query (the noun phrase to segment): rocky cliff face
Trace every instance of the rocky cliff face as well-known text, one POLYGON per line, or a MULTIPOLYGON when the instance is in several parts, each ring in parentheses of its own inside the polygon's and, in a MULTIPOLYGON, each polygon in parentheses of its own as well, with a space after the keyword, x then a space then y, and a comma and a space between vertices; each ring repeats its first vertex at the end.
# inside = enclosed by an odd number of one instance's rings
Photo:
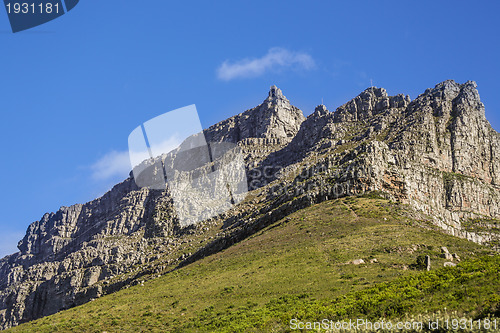
POLYGON ((426 91, 412 101, 405 95, 389 96, 383 88, 370 87, 332 113, 322 104, 306 119, 300 110, 293 106, 277 87, 271 87, 269 94, 261 105, 214 125, 204 132, 208 142, 236 142, 244 155, 250 192, 246 199, 231 210, 202 223, 184 228, 179 225, 168 191, 138 188, 131 177, 100 198, 86 204, 63 207, 56 213, 45 214, 40 221, 32 223, 18 246, 20 251, 0 260, 0 328, 6 328, 77 305, 171 270, 229 246, 289 213, 315 203, 343 196, 375 191, 409 205, 449 233, 481 243, 498 241, 493 226, 500 217, 500 134, 493 130, 485 118, 484 109, 474 82, 459 84, 453 81, 445 81, 426 91))
POLYGON ((210 127, 206 132, 207 140, 218 142, 222 141, 237 142, 249 138, 257 138, 276 139, 293 138, 299 129, 301 124, 305 118, 300 110, 290 104, 289 100, 285 97, 280 89, 275 86, 272 86, 266 99, 262 104, 210 127))

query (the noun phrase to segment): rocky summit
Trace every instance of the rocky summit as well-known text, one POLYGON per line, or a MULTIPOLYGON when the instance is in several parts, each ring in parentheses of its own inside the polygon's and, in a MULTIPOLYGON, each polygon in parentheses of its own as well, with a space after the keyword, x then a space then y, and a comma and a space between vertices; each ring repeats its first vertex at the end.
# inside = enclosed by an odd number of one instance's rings
POLYGON ((500 135, 488 124, 475 82, 470 81, 460 84, 448 79, 412 100, 406 95, 389 96, 384 88, 371 87, 332 112, 321 104, 307 117, 287 99, 279 88, 272 86, 267 97, 260 105, 214 125, 204 131, 208 143, 232 142, 242 151, 250 191, 244 200, 224 213, 197 224, 183 227, 178 222, 168 190, 138 188, 132 175, 100 198, 82 205, 63 207, 31 224, 18 246, 19 251, 0 260, 0 328, 4 329, 67 309, 169 272, 229 247, 290 214, 317 203, 348 196, 375 192, 379 195, 410 207, 416 215, 449 234, 477 243, 498 247, 498 229, 493 221, 500 219, 500 135))

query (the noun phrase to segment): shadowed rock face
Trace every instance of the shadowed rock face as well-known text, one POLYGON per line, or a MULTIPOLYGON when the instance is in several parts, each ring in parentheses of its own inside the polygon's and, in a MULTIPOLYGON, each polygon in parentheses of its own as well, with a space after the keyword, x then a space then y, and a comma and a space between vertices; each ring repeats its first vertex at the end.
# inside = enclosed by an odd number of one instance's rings
POLYGON ((223 226, 221 233, 210 238, 202 236, 210 229, 210 221, 191 228, 180 228, 168 191, 139 189, 132 178, 127 179, 100 198, 85 204, 61 208, 58 212, 45 214, 40 220, 31 224, 18 246, 20 251, 0 260, 0 328, 6 328, 77 305, 132 284, 144 274, 158 273, 227 247, 295 209, 340 196, 354 194, 353 188, 382 191, 395 200, 409 204, 417 210, 432 216, 435 223, 452 234, 482 243, 490 241, 495 235, 487 232, 475 233, 462 229, 462 223, 473 218, 500 218, 500 136, 488 123, 474 81, 461 84, 448 80, 429 89, 412 101, 405 95, 389 96, 385 89, 370 87, 332 113, 322 104, 306 119, 298 108, 294 107, 277 87, 272 86, 266 99, 260 105, 210 127, 204 132, 208 142, 236 142, 244 156, 250 188, 255 189, 250 198, 215 220, 223 226), (183 246, 192 242, 195 236, 201 237, 196 254, 186 254, 183 246), (271 186, 288 187, 295 191, 288 193, 273 190, 271 186))

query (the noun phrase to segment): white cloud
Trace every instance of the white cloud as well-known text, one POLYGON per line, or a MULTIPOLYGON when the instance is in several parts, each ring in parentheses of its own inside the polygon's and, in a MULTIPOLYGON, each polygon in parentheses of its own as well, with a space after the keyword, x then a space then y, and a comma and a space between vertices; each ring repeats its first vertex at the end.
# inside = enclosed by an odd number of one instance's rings
MULTIPOLYGON (((99 181, 108 180, 122 180, 128 177, 129 174, 132 169, 131 164, 131 158, 128 151, 111 151, 102 157, 90 167, 92 172, 91 176, 93 180, 99 181)), ((167 153, 176 148, 183 142, 175 134, 169 138, 159 143, 151 145, 151 149, 154 157, 167 153)), ((132 151, 132 160, 135 166, 139 164, 150 157, 148 151, 132 151)))
POLYGON ((119 152, 117 151, 111 151, 105 155, 96 162, 91 166, 92 174, 92 178, 95 180, 107 180, 111 178, 120 177, 124 179, 128 177, 128 175, 131 170, 131 165, 128 151, 119 152))
MULTIPOLYGON (((182 142, 177 134, 175 134, 170 137, 158 143, 155 142, 151 143, 151 148, 150 146, 152 156, 155 157, 161 156, 162 154, 166 154, 175 149, 179 146, 182 142)), ((130 150, 130 160, 131 160, 130 164, 136 167, 144 161, 150 158, 149 150, 130 150)))
POLYGON ((151 146, 151 150, 154 157, 161 156, 159 155, 166 154, 180 146, 183 140, 179 139, 179 135, 172 135, 171 137, 161 142, 157 143, 152 143, 151 146))
POLYGON ((217 70, 217 75, 219 79, 227 81, 237 78, 246 78, 259 76, 270 70, 281 69, 287 67, 292 67, 296 69, 311 69, 315 67, 315 63, 312 57, 308 53, 292 52, 283 48, 271 48, 266 55, 260 58, 250 59, 245 59, 234 62, 225 61, 217 70))

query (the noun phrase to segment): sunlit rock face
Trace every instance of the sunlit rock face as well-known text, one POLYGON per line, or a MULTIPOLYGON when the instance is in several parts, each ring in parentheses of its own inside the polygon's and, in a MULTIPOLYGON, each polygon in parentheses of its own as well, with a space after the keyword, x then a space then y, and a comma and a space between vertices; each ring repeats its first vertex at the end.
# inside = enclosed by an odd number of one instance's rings
MULTIPOLYGON (((203 132, 208 144, 234 143, 241 154, 248 180, 249 197, 214 219, 187 227, 180 225, 169 189, 139 188, 131 176, 100 198, 82 205, 63 207, 55 213, 48 213, 29 226, 25 236, 19 243, 19 252, 0 260, 0 328, 6 328, 74 306, 134 284, 143 274, 155 274, 174 268, 179 264, 219 251, 291 212, 315 203, 365 191, 380 191, 390 198, 410 205, 417 211, 429 215, 434 223, 454 235, 482 243, 489 242, 495 235, 490 232, 470 232, 461 227, 464 222, 475 218, 500 219, 500 136, 488 123, 475 83, 471 81, 461 84, 448 80, 429 89, 412 101, 408 95, 389 96, 384 88, 371 87, 332 112, 320 104, 306 119, 301 111, 292 105, 279 88, 272 86, 266 99, 259 105, 210 127, 203 132), (205 234, 216 224, 223 227, 216 235, 205 234), (193 253, 186 252, 187 246, 191 246, 193 253)), ((200 179, 217 167, 217 160, 196 170, 200 179)))

